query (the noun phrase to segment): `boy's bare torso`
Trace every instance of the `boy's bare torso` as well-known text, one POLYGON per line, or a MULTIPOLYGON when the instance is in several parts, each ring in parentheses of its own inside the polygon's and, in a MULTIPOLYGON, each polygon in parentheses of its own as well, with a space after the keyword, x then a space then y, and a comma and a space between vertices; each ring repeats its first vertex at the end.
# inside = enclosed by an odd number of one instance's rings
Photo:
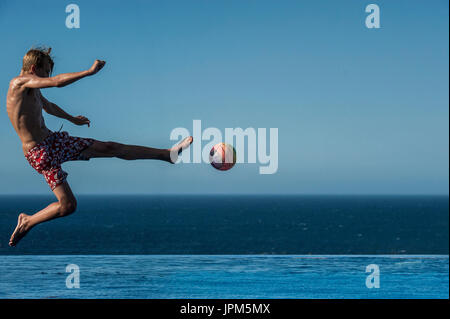
POLYGON ((25 155, 30 149, 45 139, 51 132, 46 126, 44 120, 42 113, 43 103, 42 96, 39 89, 29 88, 24 87, 17 84, 22 76, 19 76, 11 81, 7 95, 7 110, 8 116, 12 124, 22 143, 22 148, 25 155))

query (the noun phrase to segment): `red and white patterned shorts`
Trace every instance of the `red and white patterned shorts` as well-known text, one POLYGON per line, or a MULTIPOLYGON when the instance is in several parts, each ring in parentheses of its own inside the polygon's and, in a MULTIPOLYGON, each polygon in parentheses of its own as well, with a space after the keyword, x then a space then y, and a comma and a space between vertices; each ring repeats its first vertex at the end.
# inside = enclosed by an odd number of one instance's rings
POLYGON ((53 132, 42 141, 28 151, 25 157, 30 164, 39 174, 43 174, 48 184, 52 190, 65 181, 67 177, 68 173, 62 170, 61 164, 67 161, 84 160, 90 160, 86 158, 80 153, 94 142, 94 139, 69 136, 68 132, 64 131, 61 132, 53 132))

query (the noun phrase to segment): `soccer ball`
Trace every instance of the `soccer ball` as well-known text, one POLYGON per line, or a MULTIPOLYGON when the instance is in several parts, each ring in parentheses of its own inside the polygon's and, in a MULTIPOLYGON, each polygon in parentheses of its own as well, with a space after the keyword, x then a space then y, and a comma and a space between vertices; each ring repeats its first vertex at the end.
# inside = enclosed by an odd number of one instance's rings
POLYGON ((229 144, 223 143, 216 144, 211 150, 209 158, 211 165, 215 168, 219 170, 225 171, 231 169, 235 165, 236 161, 236 152, 233 146, 229 144))

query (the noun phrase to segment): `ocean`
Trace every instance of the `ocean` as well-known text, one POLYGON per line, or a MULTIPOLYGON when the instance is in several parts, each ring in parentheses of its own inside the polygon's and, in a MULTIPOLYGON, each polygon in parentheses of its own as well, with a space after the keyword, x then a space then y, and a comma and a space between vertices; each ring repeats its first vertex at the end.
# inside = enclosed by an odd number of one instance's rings
POLYGON ((15 226, 19 212, 32 213, 46 206, 54 200, 52 196, 2 196, 0 202, 0 298, 256 298, 449 298, 449 261, 448 256, 449 234, 449 196, 237 196, 215 195, 176 196, 136 195, 106 196, 78 195, 78 210, 72 215, 37 226, 14 248, 8 247, 8 240, 15 226), (79 288, 66 286, 71 273, 67 265, 75 265, 79 274, 79 288))

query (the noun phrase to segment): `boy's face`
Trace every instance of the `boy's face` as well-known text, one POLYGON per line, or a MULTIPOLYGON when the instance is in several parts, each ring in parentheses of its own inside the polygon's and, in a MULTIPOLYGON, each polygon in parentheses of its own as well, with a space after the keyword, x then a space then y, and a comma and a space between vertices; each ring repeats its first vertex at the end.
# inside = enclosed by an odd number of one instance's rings
POLYGON ((35 74, 40 77, 49 77, 49 76, 51 72, 51 66, 49 62, 48 61, 44 63, 42 67, 37 67, 33 65, 32 68, 35 74))

